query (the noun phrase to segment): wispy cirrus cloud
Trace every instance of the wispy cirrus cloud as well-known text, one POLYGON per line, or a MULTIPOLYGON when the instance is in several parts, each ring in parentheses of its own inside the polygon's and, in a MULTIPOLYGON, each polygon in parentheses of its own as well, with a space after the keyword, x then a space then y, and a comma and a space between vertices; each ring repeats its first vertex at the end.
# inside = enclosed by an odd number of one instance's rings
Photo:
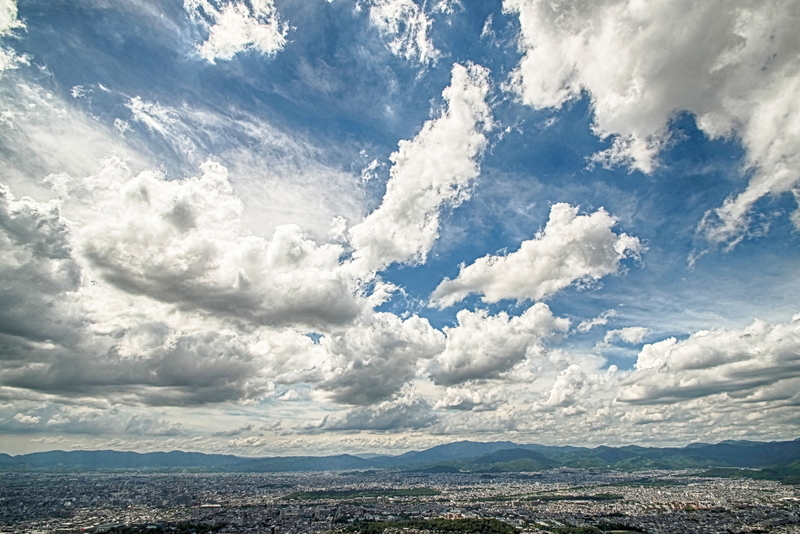
MULTIPOLYGON (((433 19, 425 12, 424 7, 413 0, 370 0, 369 5, 369 16, 370 22, 388 41, 387 45, 393 54, 408 61, 416 61, 423 65, 434 63, 438 60, 441 54, 435 47, 430 35, 433 19)), ((434 7, 445 12, 452 11, 452 6, 441 1, 434 7)))

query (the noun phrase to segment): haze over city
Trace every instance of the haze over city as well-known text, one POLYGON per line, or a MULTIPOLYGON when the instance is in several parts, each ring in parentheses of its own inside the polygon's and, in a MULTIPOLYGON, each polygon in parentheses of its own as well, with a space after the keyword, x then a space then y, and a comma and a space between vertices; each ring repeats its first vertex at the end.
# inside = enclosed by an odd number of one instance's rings
POLYGON ((790 0, 708 2, 624 0, 549 2, 533 0, 0 0, 0 452, 14 455, 49 450, 192 451, 248 457, 380 453, 397 454, 462 440, 581 446, 624 445, 683 446, 695 442, 795 440, 800 434, 800 31, 800 3, 790 0))

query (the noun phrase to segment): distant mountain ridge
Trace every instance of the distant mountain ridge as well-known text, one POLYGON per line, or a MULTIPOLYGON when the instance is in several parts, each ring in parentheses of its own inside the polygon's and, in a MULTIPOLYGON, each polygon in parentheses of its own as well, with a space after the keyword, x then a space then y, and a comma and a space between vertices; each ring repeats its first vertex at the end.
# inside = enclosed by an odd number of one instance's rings
POLYGON ((441 445, 421 451, 412 451, 396 456, 361 457, 352 455, 271 457, 254 458, 180 451, 143 453, 107 450, 89 451, 50 451, 13 456, 0 453, 0 471, 60 472, 65 471, 162 470, 185 470, 215 472, 283 472, 382 469, 409 470, 423 473, 466 472, 492 473, 534 471, 558 468, 584 468, 629 470, 654 469, 708 468, 761 469, 783 476, 800 475, 800 440, 778 442, 728 441, 715 444, 696 443, 683 447, 643 447, 637 446, 584 448, 517 444, 509 441, 493 442, 462 441, 441 445))
POLYGON ((207 454, 203 453, 178 451, 164 452, 141 453, 109 450, 77 451, 57 451, 39 452, 16 456, 0 455, 0 470, 9 466, 27 466, 33 469, 59 466, 79 468, 87 470, 122 469, 130 469, 145 468, 156 466, 163 468, 177 468, 223 466, 234 464, 243 459, 233 455, 207 454))

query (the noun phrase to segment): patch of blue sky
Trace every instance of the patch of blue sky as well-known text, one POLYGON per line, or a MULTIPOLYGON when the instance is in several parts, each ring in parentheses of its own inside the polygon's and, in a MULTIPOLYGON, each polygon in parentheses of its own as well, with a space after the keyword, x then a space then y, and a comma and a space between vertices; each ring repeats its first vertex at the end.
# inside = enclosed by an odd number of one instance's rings
POLYGON ((313 332, 309 332, 311 333, 304 334, 308 337, 315 343, 313 344, 319 344, 319 343, 323 336, 324 335, 319 333, 313 332))

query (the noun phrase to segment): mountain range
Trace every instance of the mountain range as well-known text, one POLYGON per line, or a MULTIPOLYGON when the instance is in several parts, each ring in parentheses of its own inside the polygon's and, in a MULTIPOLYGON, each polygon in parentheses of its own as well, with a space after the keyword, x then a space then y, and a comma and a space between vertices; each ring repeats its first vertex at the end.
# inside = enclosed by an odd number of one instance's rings
POLYGON ((210 472, 283 472, 390 469, 425 473, 464 472, 491 473, 539 471, 556 468, 578 468, 632 470, 652 469, 717 468, 715 473, 765 477, 793 481, 800 475, 800 440, 778 442, 726 441, 715 444, 696 443, 683 447, 600 446, 595 448, 517 444, 509 441, 493 442, 459 441, 420 451, 411 451, 397 456, 381 455, 290 456, 254 458, 180 451, 141 453, 108 450, 94 451, 47 451, 14 456, 0 453, 0 471, 62 472, 67 471, 151 470, 160 471, 188 470, 210 472))

